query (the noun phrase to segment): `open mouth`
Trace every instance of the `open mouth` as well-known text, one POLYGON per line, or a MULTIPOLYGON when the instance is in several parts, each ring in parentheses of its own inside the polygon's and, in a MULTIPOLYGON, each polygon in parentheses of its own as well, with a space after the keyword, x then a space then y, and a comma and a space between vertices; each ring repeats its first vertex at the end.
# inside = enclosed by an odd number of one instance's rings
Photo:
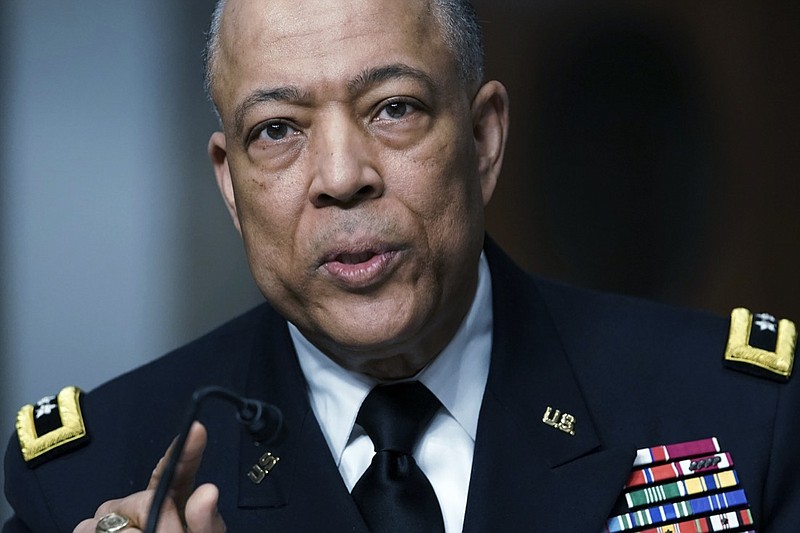
POLYGON ((319 268, 337 283, 350 289, 371 287, 387 279, 392 271, 399 252, 388 247, 376 247, 355 251, 350 250, 331 253, 322 262, 319 268))
POLYGON ((349 265, 354 265, 367 262, 378 254, 372 251, 363 251, 365 252, 353 253, 346 253, 338 254, 334 259, 334 261, 344 264, 349 265))

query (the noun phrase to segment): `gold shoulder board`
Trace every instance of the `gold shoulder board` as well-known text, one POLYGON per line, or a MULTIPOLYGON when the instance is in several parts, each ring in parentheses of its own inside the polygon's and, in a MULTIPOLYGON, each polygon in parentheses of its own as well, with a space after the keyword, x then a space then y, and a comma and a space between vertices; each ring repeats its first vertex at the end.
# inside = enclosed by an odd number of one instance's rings
POLYGON ((791 377, 797 339, 797 331, 794 323, 786 319, 777 320, 774 316, 767 313, 754 314, 744 308, 737 308, 732 311, 729 337, 725 353, 725 361, 731 367, 780 381, 786 381, 791 377))
POLYGON ((17 414, 16 429, 23 457, 28 466, 33 467, 59 454, 86 442, 88 438, 80 406, 80 389, 70 386, 65 388, 56 396, 46 396, 33 405, 29 404, 22 407, 17 414))

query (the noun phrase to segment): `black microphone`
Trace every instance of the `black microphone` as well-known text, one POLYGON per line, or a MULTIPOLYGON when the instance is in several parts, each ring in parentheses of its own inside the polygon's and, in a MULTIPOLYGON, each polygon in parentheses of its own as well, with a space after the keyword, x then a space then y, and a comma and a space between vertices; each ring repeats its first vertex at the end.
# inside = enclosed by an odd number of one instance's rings
POLYGON ((240 398, 243 403, 239 408, 237 415, 237 420, 245 426, 255 441, 260 443, 277 442, 282 435, 283 423, 283 416, 281 411, 275 406, 256 399, 240 398))
POLYGON ((281 411, 275 406, 256 399, 245 398, 227 389, 216 386, 208 386, 196 390, 193 394, 186 416, 183 428, 176 440, 168 462, 156 488, 153 500, 151 504, 147 522, 144 533, 155 533, 158 518, 176 470, 177 464, 188 437, 189 432, 203 401, 210 396, 222 399, 237 406, 238 410, 236 418, 250 433, 256 442, 271 442, 281 435, 283 426, 283 416, 281 411))

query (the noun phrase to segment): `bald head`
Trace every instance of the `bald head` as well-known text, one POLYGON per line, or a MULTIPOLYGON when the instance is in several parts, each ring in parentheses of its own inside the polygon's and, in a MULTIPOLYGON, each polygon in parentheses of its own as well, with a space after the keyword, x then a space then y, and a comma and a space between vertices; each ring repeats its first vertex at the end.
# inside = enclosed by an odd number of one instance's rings
MULTIPOLYGON (((432 10, 442 34, 442 38, 452 53, 460 79, 472 91, 476 90, 483 78, 484 70, 484 52, 480 26, 473 8, 469 0, 431 0, 432 10)), ((205 75, 205 88, 210 99, 215 103, 213 90, 218 72, 217 64, 220 54, 220 37, 223 17, 227 4, 237 0, 217 0, 211 19, 204 53, 205 75)))

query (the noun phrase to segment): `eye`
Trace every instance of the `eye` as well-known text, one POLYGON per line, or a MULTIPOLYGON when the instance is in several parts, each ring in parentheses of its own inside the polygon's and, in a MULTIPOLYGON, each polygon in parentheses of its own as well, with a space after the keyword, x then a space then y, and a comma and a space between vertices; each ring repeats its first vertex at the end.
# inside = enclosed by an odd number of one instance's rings
POLYGON ((398 120, 404 118, 418 109, 413 103, 402 100, 395 100, 388 103, 381 108, 377 116, 377 120, 398 120))
POLYGON ((285 122, 278 120, 274 120, 262 124, 262 125, 254 129, 250 137, 251 142, 260 140, 270 142, 275 142, 280 141, 297 133, 297 130, 285 122))
POLYGON ((262 134, 268 137, 273 140, 280 140, 291 134, 294 130, 289 126, 286 123, 279 122, 275 123, 270 123, 265 126, 262 132, 262 134))
POLYGON ((385 113, 390 117, 395 119, 403 117, 408 111, 408 105, 404 102, 393 102, 384 107, 385 113))

